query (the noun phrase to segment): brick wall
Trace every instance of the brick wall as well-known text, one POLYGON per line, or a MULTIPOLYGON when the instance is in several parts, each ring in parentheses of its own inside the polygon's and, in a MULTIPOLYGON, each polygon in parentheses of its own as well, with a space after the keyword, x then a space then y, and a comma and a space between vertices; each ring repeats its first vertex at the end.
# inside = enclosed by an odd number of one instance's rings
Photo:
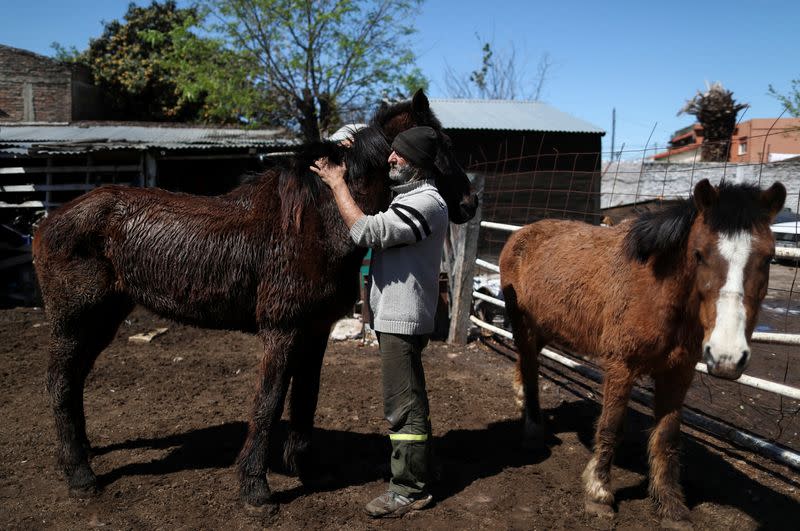
POLYGON ((27 51, 0 45, 0 112, 0 121, 70 122, 72 115, 72 93, 71 82, 72 74, 70 68, 52 59, 27 51))

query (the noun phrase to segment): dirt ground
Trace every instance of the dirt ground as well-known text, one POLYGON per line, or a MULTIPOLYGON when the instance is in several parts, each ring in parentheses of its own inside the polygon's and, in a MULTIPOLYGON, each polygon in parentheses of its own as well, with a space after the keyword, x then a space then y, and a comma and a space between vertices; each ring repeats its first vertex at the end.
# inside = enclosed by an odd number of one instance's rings
MULTIPOLYGON (((477 341, 461 349, 433 341, 424 355, 441 480, 434 487, 435 506, 398 520, 373 522, 362 513, 363 504, 384 490, 388 472, 388 445, 380 400, 380 373, 376 347, 356 341, 330 342, 324 365, 314 441, 319 462, 335 477, 333 486, 312 493, 278 468, 270 474, 271 485, 281 505, 278 513, 267 521, 247 516, 239 504, 233 463, 245 436, 260 347, 256 338, 239 333, 200 330, 167 321, 137 309, 99 360, 88 382, 86 397, 88 434, 99 454, 91 462, 104 489, 94 500, 72 500, 54 463, 54 433, 44 385, 48 324, 39 308, 0 311, 0 486, 0 527, 7 529, 255 529, 265 527, 284 529, 643 529, 659 527, 647 496, 645 444, 651 418, 636 407, 631 411, 612 475, 618 511, 613 521, 584 516, 580 475, 589 457, 593 425, 599 410, 596 387, 564 386, 565 377, 547 369, 541 382, 543 403, 552 437, 546 452, 535 455, 520 448, 520 428, 511 393, 513 362, 477 341), (144 345, 127 343, 128 336, 167 325, 169 332, 144 345)), ((796 472, 690 431, 683 436, 682 479, 696 529, 796 529, 800 513, 800 481, 796 472)))

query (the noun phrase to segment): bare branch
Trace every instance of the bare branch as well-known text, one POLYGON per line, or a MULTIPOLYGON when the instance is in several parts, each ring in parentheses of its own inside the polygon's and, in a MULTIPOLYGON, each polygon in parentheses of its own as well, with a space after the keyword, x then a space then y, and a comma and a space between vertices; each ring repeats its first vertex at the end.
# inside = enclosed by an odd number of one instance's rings
POLYGON ((507 49, 497 50, 493 40, 485 40, 480 35, 476 35, 482 51, 481 67, 467 74, 459 74, 447 63, 445 70, 444 83, 449 94, 454 97, 463 98, 476 97, 494 99, 509 99, 526 98, 539 100, 553 64, 548 53, 543 53, 538 65, 535 76, 528 76, 524 58, 521 62, 514 43, 510 43, 507 49))

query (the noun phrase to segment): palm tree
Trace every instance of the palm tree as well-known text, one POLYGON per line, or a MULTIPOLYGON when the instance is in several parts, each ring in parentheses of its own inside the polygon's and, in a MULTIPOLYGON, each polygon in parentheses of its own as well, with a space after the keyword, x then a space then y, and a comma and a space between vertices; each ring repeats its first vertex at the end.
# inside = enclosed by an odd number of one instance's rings
POLYGON ((707 86, 705 94, 698 91, 696 95, 683 106, 678 114, 690 114, 695 116, 703 129, 703 141, 701 149, 701 160, 713 162, 724 162, 729 158, 730 141, 735 129, 738 112, 750 105, 735 102, 732 91, 726 90, 719 81, 707 86))

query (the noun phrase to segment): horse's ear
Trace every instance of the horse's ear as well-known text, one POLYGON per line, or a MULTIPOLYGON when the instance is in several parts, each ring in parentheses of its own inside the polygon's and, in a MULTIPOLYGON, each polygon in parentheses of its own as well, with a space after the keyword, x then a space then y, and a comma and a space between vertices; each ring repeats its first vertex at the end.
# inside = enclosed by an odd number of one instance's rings
POLYGON ((429 101, 422 88, 419 88, 414 94, 412 98, 412 111, 416 113, 425 113, 429 112, 430 108, 429 101))
POLYGON ((708 179, 704 179, 696 184, 693 194, 693 197, 695 205, 700 212, 707 210, 718 200, 718 191, 711 184, 708 179))
POLYGON ((780 212, 783 207, 787 193, 785 187, 779 182, 775 182, 770 188, 762 192, 759 201, 763 208, 769 212, 770 220, 774 220, 775 216, 780 212))

